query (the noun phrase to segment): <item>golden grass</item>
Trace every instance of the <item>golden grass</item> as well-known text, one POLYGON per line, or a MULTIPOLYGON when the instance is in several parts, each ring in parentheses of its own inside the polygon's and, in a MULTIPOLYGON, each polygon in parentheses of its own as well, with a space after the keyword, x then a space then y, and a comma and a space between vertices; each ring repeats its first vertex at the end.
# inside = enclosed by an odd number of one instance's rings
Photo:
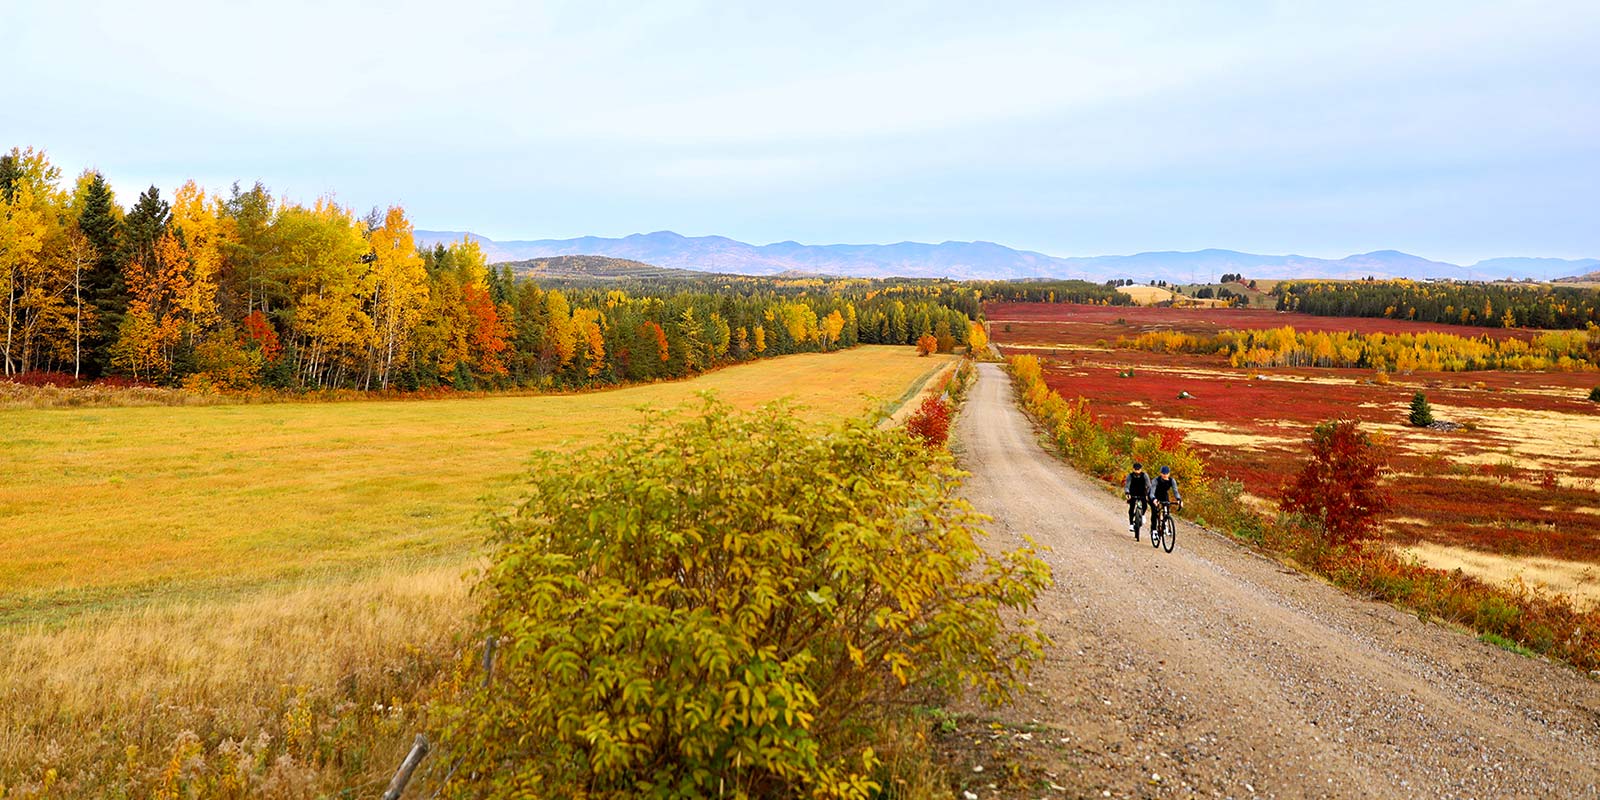
POLYGON ((1543 557, 1499 555, 1475 550, 1422 542, 1396 549, 1402 554, 1413 557, 1426 566, 1448 571, 1459 569, 1492 585, 1503 585, 1519 580, 1531 586, 1538 585, 1567 596, 1580 606, 1600 604, 1600 564, 1543 557))
POLYGON ((1118 287, 1117 291, 1130 297, 1139 305, 1149 305, 1170 300, 1175 296, 1172 291, 1159 287, 1144 285, 1133 285, 1129 286, 1118 287))
POLYGON ((1434 403, 1435 415, 1443 419, 1461 420, 1470 419, 1484 432, 1498 436, 1508 444, 1508 452, 1497 454, 1478 454, 1457 459, 1464 463, 1492 463, 1508 459, 1523 469, 1560 472, 1575 468, 1600 464, 1600 416, 1511 407, 1495 408, 1455 408, 1445 403, 1434 403))
POLYGON ((357 580, 326 580, 227 602, 201 600, 79 617, 68 628, 13 627, 0 636, 0 785, 15 795, 94 796, 127 786, 134 797, 186 789, 198 796, 228 796, 229 780, 239 796, 307 796, 366 782, 364 796, 376 796, 384 772, 394 768, 423 719, 419 693, 451 670, 454 638, 472 614, 462 565, 424 567, 395 564, 381 574, 357 580))
MULTIPOLYGON (((586 444, 643 419, 642 407, 675 407, 707 388, 740 407, 788 396, 806 404, 803 415, 820 422, 856 415, 897 397, 953 359, 917 357, 911 348, 865 347, 837 354, 792 356, 728 369, 690 381, 571 396, 333 404, 0 412, 5 457, 17 466, 0 477, 0 507, 8 517, 0 542, 19 557, 0 566, 10 624, 0 628, 0 797, 91 796, 317 797, 355 788, 355 796, 376 796, 417 731, 430 729, 424 706, 431 694, 473 679, 480 643, 460 640, 473 612, 466 577, 477 560, 481 507, 508 497, 529 449, 586 444)), ((447 753, 427 761, 420 782, 435 780, 447 767, 447 753)))
POLYGON ((692 380, 584 394, 419 401, 70 410, 0 411, 0 457, 8 466, 0 476, 0 549, 0 621, 74 612, 146 597, 218 590, 363 565, 397 557, 415 559, 460 552, 476 541, 480 511, 501 498, 533 448, 577 446, 644 420, 643 408, 674 408, 707 389, 739 407, 792 396, 816 419, 837 419, 899 397, 915 379, 950 361, 950 357, 917 358, 911 348, 863 347, 840 353, 789 356, 726 369, 692 380))

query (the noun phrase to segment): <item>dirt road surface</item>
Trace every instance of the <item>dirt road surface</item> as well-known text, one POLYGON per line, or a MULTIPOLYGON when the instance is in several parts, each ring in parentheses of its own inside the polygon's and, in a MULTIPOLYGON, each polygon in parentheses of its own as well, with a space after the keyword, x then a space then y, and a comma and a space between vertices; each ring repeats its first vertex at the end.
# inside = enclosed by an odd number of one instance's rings
POLYGON ((1046 546, 1056 582, 1036 614, 1054 643, 1026 695, 1010 708, 985 713, 1004 729, 969 725, 972 755, 957 778, 978 797, 1354 797, 1397 798, 1600 797, 1600 683, 1574 670, 1513 654, 1461 632, 1346 593, 1290 570, 1190 524, 1181 523, 1175 552, 1168 555, 1130 537, 1122 498, 1069 468, 1040 447, 1034 427, 1014 403, 1009 379, 997 365, 985 363, 958 424, 953 446, 968 471, 966 496, 993 519, 994 546, 1015 547, 1025 535, 1046 546), (973 770, 1010 752, 1028 764, 1008 779, 1005 764, 973 770))

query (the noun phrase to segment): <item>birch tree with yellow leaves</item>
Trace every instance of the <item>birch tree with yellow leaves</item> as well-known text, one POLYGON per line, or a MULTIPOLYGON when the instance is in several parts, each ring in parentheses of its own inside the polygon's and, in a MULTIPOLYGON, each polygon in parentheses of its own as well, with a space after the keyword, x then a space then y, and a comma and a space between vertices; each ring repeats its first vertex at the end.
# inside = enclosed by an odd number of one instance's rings
POLYGON ((370 355, 365 387, 370 388, 375 377, 380 388, 388 389, 395 367, 404 364, 409 356, 411 338, 421 319, 429 297, 428 277, 415 245, 412 225, 399 206, 388 208, 383 224, 370 230, 367 237, 372 251, 368 312, 374 324, 374 337, 370 345, 370 355))

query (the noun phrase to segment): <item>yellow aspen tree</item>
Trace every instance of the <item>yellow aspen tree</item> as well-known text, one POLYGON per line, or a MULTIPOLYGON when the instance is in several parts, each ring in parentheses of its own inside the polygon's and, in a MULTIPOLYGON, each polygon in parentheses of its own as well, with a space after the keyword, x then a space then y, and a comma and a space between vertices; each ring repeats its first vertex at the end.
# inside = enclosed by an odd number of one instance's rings
POLYGON ((603 317, 598 309, 580 308, 573 311, 572 322, 578 338, 578 342, 582 347, 583 362, 587 376, 592 378, 598 376, 604 368, 606 354, 604 345, 603 326, 603 317))
POLYGON ((970 321, 967 340, 969 354, 975 355, 987 348, 989 339, 984 327, 979 321, 970 321))
POLYGON ((220 321, 218 306, 218 277, 223 261, 226 244, 230 241, 229 226, 216 203, 208 203, 206 193, 191 180, 185 183, 175 194, 172 202, 170 227, 176 232, 187 262, 187 282, 177 304, 183 315, 189 339, 193 341, 196 333, 214 328, 220 321))
POLYGON ((29 277, 38 271, 48 229, 46 217, 36 203, 33 188, 19 181, 12 189, 9 198, 0 198, 0 251, 0 291, 3 295, 4 332, 3 349, 4 373, 8 375, 22 371, 24 367, 22 335, 26 313, 29 277))
POLYGON ((573 322, 573 314, 570 306, 564 295, 560 291, 552 289, 545 294, 545 309, 547 317, 546 338, 545 346, 551 354, 553 362, 551 372, 560 371, 570 363, 576 352, 577 332, 573 322))
POLYGON ((846 322, 843 316, 838 310, 834 310, 823 319, 820 326, 822 349, 828 350, 835 346, 846 322))
POLYGON ((416 251, 412 226, 400 206, 388 208, 383 224, 371 230, 367 236, 373 258, 370 275, 369 313, 374 324, 374 336, 370 348, 367 385, 376 377, 381 388, 388 389, 395 367, 404 365, 409 359, 411 339, 429 300, 428 276, 423 261, 416 251))
POLYGON ((357 369, 359 357, 367 355, 373 336, 373 324, 362 299, 367 292, 363 259, 371 250, 351 212, 327 200, 318 200, 311 208, 290 204, 277 210, 273 224, 281 244, 281 269, 295 310, 289 325, 296 338, 296 370, 302 380, 319 387, 342 382, 345 371, 357 369))

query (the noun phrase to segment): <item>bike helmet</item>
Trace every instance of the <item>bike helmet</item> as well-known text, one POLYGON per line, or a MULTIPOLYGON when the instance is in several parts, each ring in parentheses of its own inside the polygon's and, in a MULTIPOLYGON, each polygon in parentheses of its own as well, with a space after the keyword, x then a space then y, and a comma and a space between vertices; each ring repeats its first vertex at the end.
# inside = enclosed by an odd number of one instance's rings
POLYGON ((1167 475, 1171 473, 1170 467, 1166 466, 1162 466, 1159 471, 1161 475, 1167 475))
POLYGON ((1132 468, 1134 471, 1138 471, 1142 470, 1142 464, 1137 461, 1133 463, 1132 468))

